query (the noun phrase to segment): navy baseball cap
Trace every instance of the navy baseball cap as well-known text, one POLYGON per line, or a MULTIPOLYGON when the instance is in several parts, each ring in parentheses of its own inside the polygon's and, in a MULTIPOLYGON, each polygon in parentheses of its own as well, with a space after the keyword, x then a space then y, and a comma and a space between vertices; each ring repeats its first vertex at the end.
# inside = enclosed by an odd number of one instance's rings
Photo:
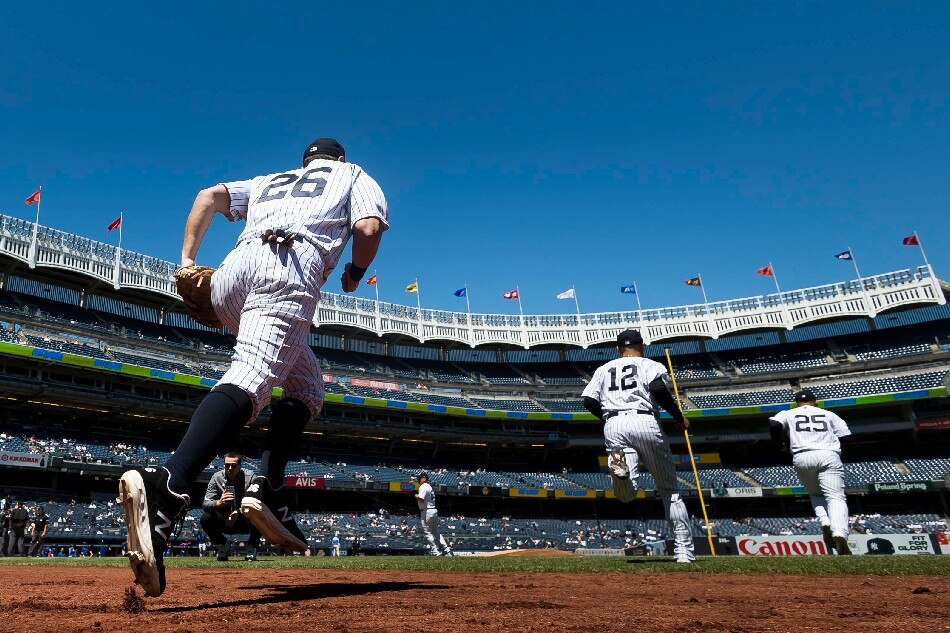
POLYGON ((794 401, 798 403, 808 402, 813 401, 817 401, 817 397, 815 396, 814 392, 809 389, 804 389, 794 394, 794 401))
POLYGON ((624 347, 643 344, 642 336, 638 330, 629 329, 621 332, 617 338, 617 347, 624 347))
POLYGON ((416 477, 416 481, 420 480, 424 477, 429 480, 429 476, 427 472, 420 472, 416 477))
POLYGON ((305 161, 311 156, 317 154, 324 154, 337 158, 345 157, 345 151, 342 145, 335 139, 328 137, 322 137, 316 139, 309 144, 305 150, 303 156, 303 161, 305 161))

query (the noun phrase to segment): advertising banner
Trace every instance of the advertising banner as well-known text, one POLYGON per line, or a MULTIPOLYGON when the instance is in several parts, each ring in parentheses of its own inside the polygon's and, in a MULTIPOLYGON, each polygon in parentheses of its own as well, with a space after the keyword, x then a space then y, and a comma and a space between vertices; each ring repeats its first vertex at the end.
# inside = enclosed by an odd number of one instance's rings
MULTIPOLYGON (((824 555, 828 553, 820 535, 779 536, 769 535, 767 536, 742 536, 736 537, 737 554, 745 556, 807 556, 824 555)), ((923 555, 936 553, 929 534, 894 534, 878 535, 852 534, 848 539, 849 547, 854 555, 923 555)))
POLYGON ((763 497, 763 489, 759 487, 748 486, 746 487, 714 487, 712 489, 712 496, 726 498, 740 498, 763 497))
POLYGON ((527 497, 546 498, 548 495, 548 491, 543 489, 529 488, 509 488, 509 496, 514 497, 527 497))
POLYGON ((878 483, 869 484, 868 488, 869 492, 876 493, 921 492, 926 492, 932 490, 932 484, 928 481, 912 481, 910 482, 878 483))
POLYGON ((943 417, 939 418, 935 418, 922 420, 917 420, 915 423, 917 431, 930 430, 943 430, 950 429, 950 417, 943 417))
POLYGON ((415 482, 406 482, 390 481, 388 484, 389 492, 406 492, 416 490, 418 486, 415 482))
POLYGON ((0 466, 36 468, 46 468, 49 461, 49 455, 45 454, 39 454, 18 452, 0 451, 0 466))
MULTIPOLYGON (((719 453, 712 452, 710 453, 694 453, 694 462, 698 465, 721 464, 721 458, 719 453)), ((688 454, 675 454, 673 457, 675 465, 689 465, 690 462, 688 454)))
POLYGON ((555 489, 554 494, 555 498, 562 499, 560 498, 581 499, 589 499, 596 498, 596 491, 592 490, 569 490, 555 489))
POLYGON ((293 488, 326 489, 326 483, 325 478, 321 477, 299 476, 289 475, 285 477, 285 486, 293 488))
MULTIPOLYGON (((617 499, 616 495, 612 489, 608 489, 604 491, 604 498, 609 499, 617 499)), ((646 499, 646 493, 644 489, 637 489, 635 498, 639 500, 640 499, 646 499)))
POLYGON ((364 379, 351 377, 349 383, 356 386, 362 386, 377 389, 400 390, 400 385, 396 383, 364 379))
POLYGON ((774 493, 779 496, 791 496, 808 495, 807 490, 802 486, 793 486, 789 487, 774 487, 774 493))

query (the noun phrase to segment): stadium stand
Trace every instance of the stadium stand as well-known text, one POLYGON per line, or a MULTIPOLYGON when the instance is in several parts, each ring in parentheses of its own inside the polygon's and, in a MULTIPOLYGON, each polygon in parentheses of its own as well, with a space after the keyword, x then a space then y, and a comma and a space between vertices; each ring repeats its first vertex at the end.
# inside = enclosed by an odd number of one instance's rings
POLYGON ((743 374, 753 374, 774 373, 797 370, 828 365, 830 361, 827 351, 814 351, 795 354, 780 354, 768 359, 754 359, 744 358, 733 361, 743 374))
POLYGON ((472 395, 468 398, 480 408, 514 411, 535 412, 540 412, 545 411, 539 405, 532 401, 527 399, 503 398, 491 399, 472 395))
POLYGON ((819 399, 839 398, 881 394, 906 392, 921 389, 933 388, 942 385, 947 376, 948 370, 933 371, 897 376, 890 376, 842 382, 826 383, 813 383, 809 382, 806 386, 812 390, 819 399))
POLYGON ((794 393, 788 388, 773 389, 726 393, 688 392, 689 399, 698 407, 704 409, 745 406, 790 402, 794 393))

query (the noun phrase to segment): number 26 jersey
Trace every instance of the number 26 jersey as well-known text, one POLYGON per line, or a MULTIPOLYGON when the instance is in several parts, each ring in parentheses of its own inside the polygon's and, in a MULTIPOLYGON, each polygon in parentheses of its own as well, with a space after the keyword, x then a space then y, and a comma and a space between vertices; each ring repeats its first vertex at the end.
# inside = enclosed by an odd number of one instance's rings
POLYGON ((783 425, 789 431, 790 449, 793 454, 809 450, 828 450, 840 453, 841 448, 839 438, 847 436, 851 433, 845 421, 836 414, 811 405, 806 405, 779 412, 770 419, 783 425))

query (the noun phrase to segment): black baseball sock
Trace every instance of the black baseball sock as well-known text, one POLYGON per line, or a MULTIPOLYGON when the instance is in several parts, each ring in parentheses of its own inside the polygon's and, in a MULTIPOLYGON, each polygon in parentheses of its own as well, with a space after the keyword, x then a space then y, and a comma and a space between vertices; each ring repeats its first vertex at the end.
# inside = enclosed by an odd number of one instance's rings
POLYGON ((221 444, 234 438, 249 421, 253 410, 253 405, 250 396, 241 388, 231 384, 224 384, 215 387, 202 401, 194 412, 190 425, 174 454, 165 465, 170 474, 169 485, 172 491, 181 494, 187 494, 199 475, 210 463, 221 448, 221 444))
POLYGON ((261 472, 268 480, 273 488, 278 489, 284 485, 285 470, 291 451, 296 445, 306 425, 311 418, 310 410, 303 402, 294 398, 284 398, 272 405, 271 415, 261 460, 261 472))

